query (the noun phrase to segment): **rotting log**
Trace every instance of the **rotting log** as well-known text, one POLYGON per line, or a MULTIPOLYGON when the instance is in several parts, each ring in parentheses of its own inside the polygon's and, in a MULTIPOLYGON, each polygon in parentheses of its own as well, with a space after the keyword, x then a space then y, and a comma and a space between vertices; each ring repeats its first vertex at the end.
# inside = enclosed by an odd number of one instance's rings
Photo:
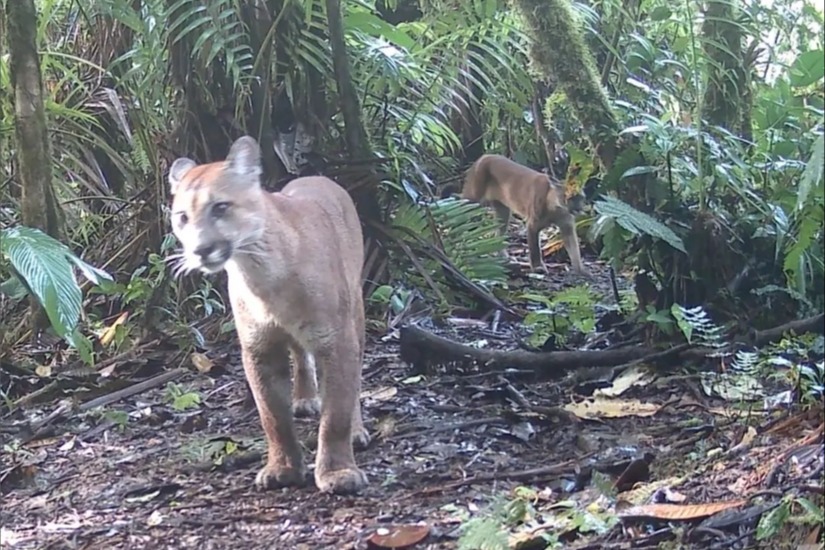
POLYGON ((477 362, 492 370, 502 370, 510 368, 530 369, 551 377, 559 377, 569 370, 577 368, 613 366, 619 365, 651 355, 653 351, 646 347, 634 346, 610 350, 563 351, 549 352, 533 352, 525 350, 497 350, 481 349, 456 342, 429 332, 415 326, 405 326, 400 329, 400 355, 402 360, 417 367, 455 362, 477 362))
MULTIPOLYGON (((422 372, 432 365, 471 362, 479 363, 492 371, 511 368, 532 370, 550 378, 562 377, 568 370, 601 367, 626 367, 639 362, 659 362, 666 360, 678 363, 687 360, 701 360, 712 354, 733 353, 742 346, 736 341, 722 348, 705 348, 682 344, 666 350, 655 350, 642 346, 631 346, 606 350, 585 350, 542 352, 535 352, 524 350, 496 350, 482 349, 456 342, 411 325, 400 328, 400 359, 422 372)), ((825 314, 819 314, 812 317, 794 321, 763 331, 752 331, 746 338, 751 345, 762 346, 779 340, 789 333, 802 334, 808 332, 825 335, 825 314)))

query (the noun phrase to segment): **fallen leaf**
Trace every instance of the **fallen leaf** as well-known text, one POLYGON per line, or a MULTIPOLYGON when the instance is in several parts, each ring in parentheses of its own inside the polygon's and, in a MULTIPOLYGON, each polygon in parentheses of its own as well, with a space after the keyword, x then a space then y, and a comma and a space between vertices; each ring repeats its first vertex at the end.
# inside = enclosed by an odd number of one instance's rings
POLYGON ((100 335, 99 340, 102 346, 107 347, 111 343, 115 336, 117 327, 125 323, 129 315, 129 311, 123 311, 114 322, 103 330, 100 335))
POLYGON ((50 377, 52 373, 52 369, 50 366, 40 365, 35 368, 35 372, 39 377, 44 378, 50 377))
POLYGON ((193 352, 190 357, 191 362, 196 368, 199 372, 203 373, 207 373, 211 371, 215 364, 205 355, 197 352, 193 352))
POLYGON ((402 379, 402 383, 407 385, 412 384, 416 384, 420 382, 424 379, 423 375, 417 375, 415 376, 409 377, 403 380, 402 379))
POLYGON ((708 396, 716 395, 727 401, 735 402, 755 400, 764 396, 764 390, 762 384, 753 377, 746 374, 738 372, 734 374, 728 373, 705 373, 702 375, 701 384, 704 391, 708 396))
POLYGON ((613 418, 618 417, 637 416, 644 417, 654 415, 662 406, 651 403, 644 403, 638 400, 591 399, 576 403, 570 403, 562 407, 580 418, 597 418, 606 417, 613 418))
POLYGON ((154 510, 147 519, 147 525, 151 527, 157 526, 161 524, 163 520, 163 517, 159 510, 154 510))
POLYGON ((361 398, 365 400, 370 399, 377 401, 385 401, 390 399, 398 393, 398 389, 392 385, 388 387, 381 387, 366 391, 361 394, 361 398))
POLYGON ((429 535, 430 529, 428 525, 422 523, 420 524, 391 526, 383 527, 379 527, 373 535, 368 540, 368 547, 378 549, 398 549, 410 547, 421 542, 429 535))
POLYGON ((637 385, 644 385, 653 379, 653 375, 647 366, 641 365, 636 365, 624 371, 613 381, 612 386, 607 388, 600 388, 595 390, 594 396, 602 396, 616 397, 620 395, 630 388, 637 385))
POLYGON ((748 501, 740 498, 740 500, 717 502, 691 505, 669 504, 653 504, 631 507, 617 512, 618 517, 625 519, 647 519, 652 518, 673 521, 688 521, 707 517, 720 512, 745 505, 748 501))

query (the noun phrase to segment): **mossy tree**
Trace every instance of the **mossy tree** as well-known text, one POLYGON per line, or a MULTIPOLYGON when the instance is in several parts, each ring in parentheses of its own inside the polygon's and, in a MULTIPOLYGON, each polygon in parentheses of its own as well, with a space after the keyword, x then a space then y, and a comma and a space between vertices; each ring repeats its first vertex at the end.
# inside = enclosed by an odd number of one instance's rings
MULTIPOLYGON (((9 59, 9 70, 13 96, 15 129, 15 153, 20 187, 21 221, 23 225, 36 228, 55 238, 60 238, 62 231, 62 223, 52 183, 52 163, 44 103, 45 99, 39 56, 36 45, 37 29, 37 13, 33 0, 9 0, 4 2, 4 23, 9 59)), ((34 297, 31 302, 32 322, 37 329, 47 325, 48 320, 34 297)))
POLYGON ((740 18, 740 12, 737 0, 709 0, 706 5, 702 29, 703 39, 703 47, 708 65, 707 80, 704 97, 702 115, 711 124, 722 127, 750 141, 752 133, 750 119, 749 99, 751 95, 749 73, 744 60, 742 43, 744 31, 740 18))
POLYGON ((605 91, 600 83, 600 78, 592 54, 588 49, 576 15, 572 10, 569 0, 513 0, 514 5, 521 10, 527 28, 532 38, 530 52, 535 68, 564 91, 573 111, 585 130, 588 139, 605 168, 611 167, 615 157, 619 127, 605 91))

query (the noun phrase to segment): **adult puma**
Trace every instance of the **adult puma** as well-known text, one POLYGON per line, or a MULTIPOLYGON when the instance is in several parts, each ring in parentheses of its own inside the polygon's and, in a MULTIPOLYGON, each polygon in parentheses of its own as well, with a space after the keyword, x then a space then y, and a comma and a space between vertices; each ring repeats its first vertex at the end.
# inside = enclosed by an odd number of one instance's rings
POLYGON ((466 199, 492 205, 501 221, 505 233, 512 211, 526 220, 527 238, 531 266, 533 270, 547 269, 543 261, 539 245, 539 235, 541 230, 554 224, 559 227, 565 248, 570 258, 574 271, 587 276, 581 257, 579 240, 575 228, 574 213, 582 208, 585 196, 577 194, 570 198, 569 203, 565 195, 565 186, 542 173, 521 165, 501 155, 487 154, 479 158, 467 171, 461 195, 466 199))
POLYGON ((172 204, 172 227, 183 248, 180 271, 227 272, 229 296, 242 351, 242 362, 268 443, 268 459, 254 481, 261 488, 304 484, 305 470, 301 447, 294 431, 292 401, 297 409, 311 410, 319 407, 314 365, 318 366, 320 386, 320 420, 314 476, 317 487, 324 492, 355 493, 367 484, 367 478, 354 462, 353 443, 367 445, 370 437, 363 426, 359 401, 365 325, 361 278, 364 257, 361 224, 348 192, 324 176, 293 179, 281 192, 271 193, 262 190, 260 148, 254 139, 245 135, 234 142, 225 161, 199 165, 187 158, 178 158, 169 169, 172 204), (295 384, 290 398, 290 351, 295 367, 295 384))

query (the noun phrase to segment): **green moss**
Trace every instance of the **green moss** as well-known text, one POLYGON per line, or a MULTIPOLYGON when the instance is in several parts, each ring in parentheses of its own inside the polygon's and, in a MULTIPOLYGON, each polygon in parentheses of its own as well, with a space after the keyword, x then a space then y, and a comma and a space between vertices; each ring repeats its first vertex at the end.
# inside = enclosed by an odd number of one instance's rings
POLYGON ((565 93, 572 109, 584 129, 591 144, 599 153, 603 163, 608 166, 612 163, 618 131, 618 124, 600 80, 592 54, 586 45, 579 21, 568 0, 513 0, 513 4, 521 10, 528 30, 532 37, 530 54, 536 69, 540 70, 544 76, 556 82, 565 93))

